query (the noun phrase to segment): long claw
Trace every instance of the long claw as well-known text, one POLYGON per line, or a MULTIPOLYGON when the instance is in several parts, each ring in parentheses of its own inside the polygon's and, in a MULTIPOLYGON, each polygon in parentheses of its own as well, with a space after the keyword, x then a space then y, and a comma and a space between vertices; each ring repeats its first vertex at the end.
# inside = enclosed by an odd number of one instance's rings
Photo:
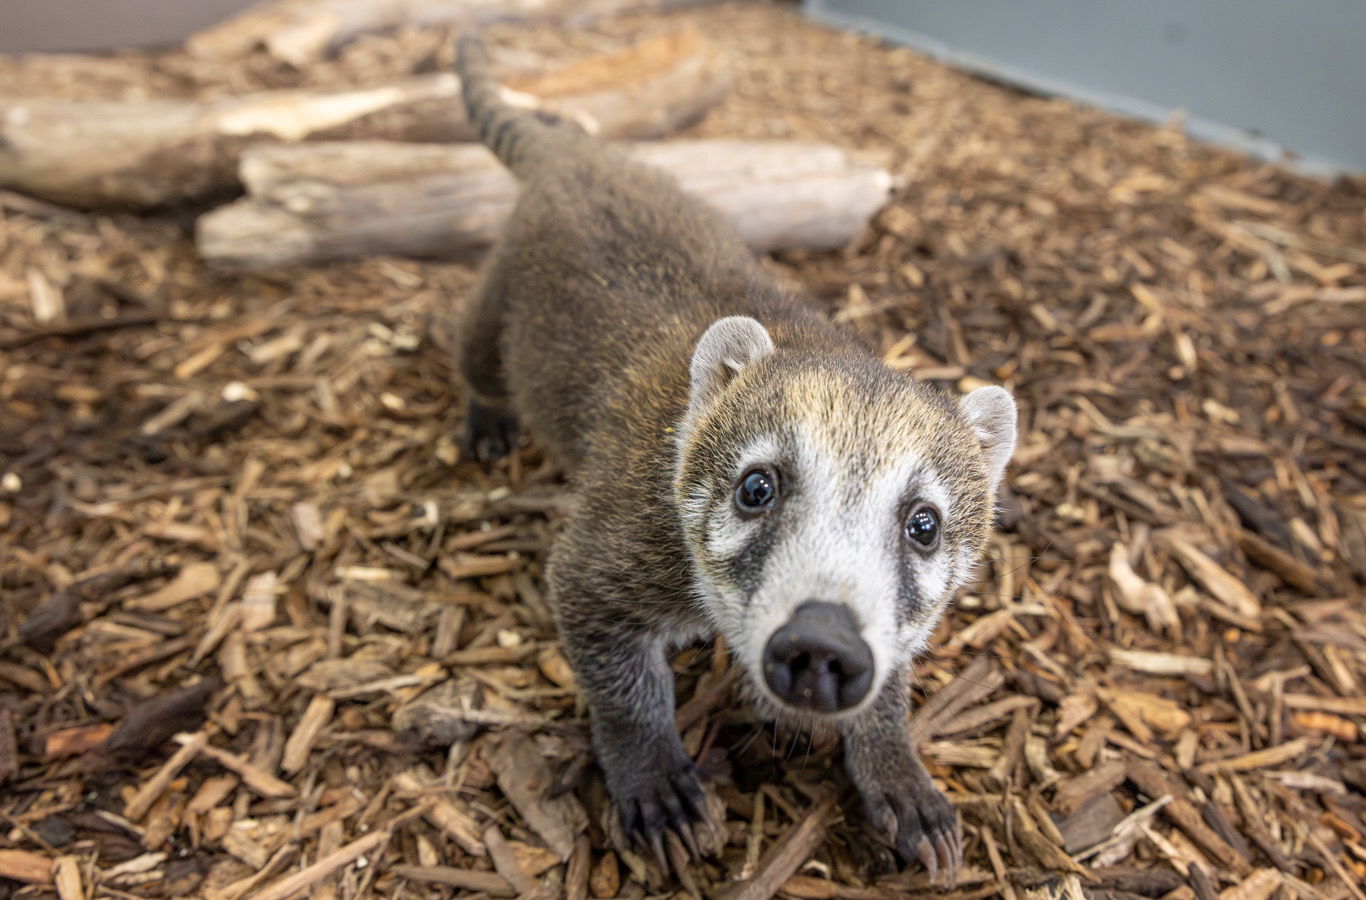
POLYGON ((963 854, 963 842, 961 822, 957 822, 953 839, 953 854, 952 858, 953 862, 949 886, 951 887, 957 883, 959 873, 961 869, 963 854))
POLYGON ((922 837, 916 846, 916 854, 929 875, 932 884, 938 874, 938 862, 933 846, 927 838, 922 837))
POLYGON ((657 832, 653 834, 651 841, 651 848, 662 872, 667 876, 671 870, 664 851, 661 833, 657 832))
POLYGON ((686 822, 675 825, 674 831, 678 834, 694 860, 699 860, 703 857, 701 850, 692 828, 686 822))
POLYGON ((932 883, 939 884, 941 879, 949 885, 955 884, 961 867, 962 846, 962 822, 949 800, 933 783, 918 761, 911 759, 903 766, 884 768, 878 760, 865 760, 850 771, 864 801, 864 811, 870 824, 890 838, 898 856, 908 864, 920 863, 932 883))
POLYGON ((882 832, 895 838, 898 833, 898 824, 896 816, 890 805, 882 803, 879 808, 869 805, 869 816, 874 826, 882 832))
POLYGON ((952 839, 951 835, 939 834, 934 841, 945 885, 951 884, 950 880, 953 874, 955 863, 951 843, 952 839))

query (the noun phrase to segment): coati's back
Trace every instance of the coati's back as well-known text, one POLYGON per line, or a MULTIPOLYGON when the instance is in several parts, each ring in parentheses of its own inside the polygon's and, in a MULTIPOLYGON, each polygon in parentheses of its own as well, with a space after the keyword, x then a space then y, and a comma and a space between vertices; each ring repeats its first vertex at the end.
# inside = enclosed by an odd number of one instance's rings
POLYGON ((668 174, 634 162, 571 123, 537 115, 507 104, 488 72, 485 48, 476 38, 461 39, 457 63, 467 107, 483 141, 524 185, 519 200, 488 265, 485 290, 497 290, 504 299, 501 356, 516 363, 505 367, 508 394, 534 436, 571 466, 581 461, 588 431, 614 434, 667 422, 677 417, 687 396, 686 360, 701 334, 714 319, 740 311, 764 318, 776 310, 817 327, 817 317, 776 289, 736 233, 710 207, 683 192, 668 174))

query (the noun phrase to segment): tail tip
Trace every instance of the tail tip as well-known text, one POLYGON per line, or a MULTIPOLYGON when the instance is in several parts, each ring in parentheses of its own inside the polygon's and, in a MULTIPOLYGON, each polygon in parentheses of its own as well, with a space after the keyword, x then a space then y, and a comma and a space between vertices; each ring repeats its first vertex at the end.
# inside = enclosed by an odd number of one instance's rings
POLYGON ((486 55, 486 47, 481 37, 473 33, 464 33, 457 37, 455 45, 457 66, 483 59, 486 55))

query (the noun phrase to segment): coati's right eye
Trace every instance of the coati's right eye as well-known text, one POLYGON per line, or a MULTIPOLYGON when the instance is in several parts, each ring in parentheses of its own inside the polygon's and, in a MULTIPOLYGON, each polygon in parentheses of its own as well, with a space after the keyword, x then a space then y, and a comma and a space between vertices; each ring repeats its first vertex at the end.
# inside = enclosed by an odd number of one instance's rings
POLYGON ((932 551, 938 545, 940 530, 940 519, 938 511, 934 506, 927 503, 920 503, 913 509, 906 522, 904 528, 906 537, 915 543, 924 552, 932 551))
POLYGON ((746 514, 758 514, 773 506, 778 496, 778 484, 776 476, 766 469, 754 468, 742 475, 736 486, 735 495, 735 504, 740 512, 746 514))

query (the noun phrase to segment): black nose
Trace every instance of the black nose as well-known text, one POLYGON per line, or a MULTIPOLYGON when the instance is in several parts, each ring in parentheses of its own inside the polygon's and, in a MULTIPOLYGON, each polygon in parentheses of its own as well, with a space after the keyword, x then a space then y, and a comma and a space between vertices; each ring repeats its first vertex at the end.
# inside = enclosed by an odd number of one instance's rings
POLYGON ((792 706, 830 713, 850 708, 858 704, 869 691, 874 660, 869 648, 859 635, 852 615, 846 606, 812 600, 798 607, 789 622, 772 635, 765 648, 764 673, 766 684, 781 699, 792 706))

